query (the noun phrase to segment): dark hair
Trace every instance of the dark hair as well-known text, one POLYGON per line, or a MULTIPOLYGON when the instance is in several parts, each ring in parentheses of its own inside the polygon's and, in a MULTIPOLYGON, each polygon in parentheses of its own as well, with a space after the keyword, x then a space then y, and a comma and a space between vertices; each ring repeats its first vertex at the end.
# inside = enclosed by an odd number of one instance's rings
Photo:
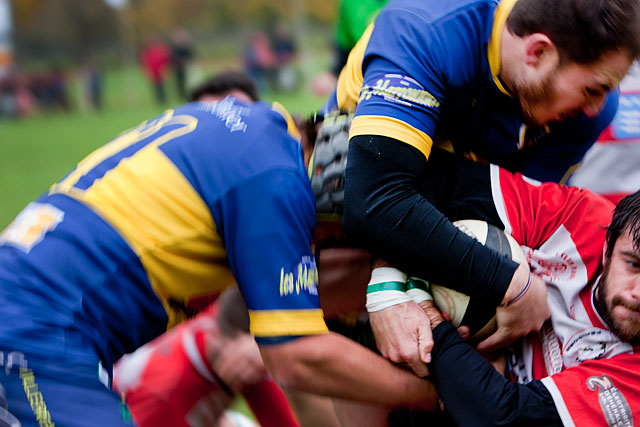
POLYGON ((222 95, 232 90, 239 90, 245 93, 254 101, 259 101, 259 96, 257 86, 253 79, 243 72, 235 70, 226 70, 214 76, 190 92, 189 101, 195 101, 205 95, 222 95))
POLYGON ((628 231, 633 239, 633 245, 636 250, 640 249, 640 190, 627 196, 619 202, 614 211, 611 223, 607 229, 606 236, 607 249, 605 257, 610 258, 613 252, 614 245, 621 234, 628 231))
POLYGON ((535 33, 545 33, 558 48, 561 63, 572 62, 583 64, 593 64, 602 58, 605 54, 623 49, 627 50, 633 60, 640 56, 640 1, 636 0, 518 0, 507 19, 507 26, 510 31, 520 37, 535 33))

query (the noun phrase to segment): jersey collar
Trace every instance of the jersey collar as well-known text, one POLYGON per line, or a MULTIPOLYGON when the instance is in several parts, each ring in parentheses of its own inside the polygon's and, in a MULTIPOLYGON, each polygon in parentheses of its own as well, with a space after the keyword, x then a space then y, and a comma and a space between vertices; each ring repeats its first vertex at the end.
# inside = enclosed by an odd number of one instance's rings
POLYGON ((501 63, 501 40, 503 29, 507 19, 517 0, 501 0, 496 9, 494 15, 492 30, 489 42, 488 53, 489 64, 493 81, 500 91, 506 95, 513 96, 506 88, 499 76, 501 63))
POLYGON ((285 120, 287 124, 287 130, 289 135, 293 138, 300 142, 301 136, 299 131, 292 117, 282 104, 273 101, 272 106, 272 110, 280 114, 285 120))

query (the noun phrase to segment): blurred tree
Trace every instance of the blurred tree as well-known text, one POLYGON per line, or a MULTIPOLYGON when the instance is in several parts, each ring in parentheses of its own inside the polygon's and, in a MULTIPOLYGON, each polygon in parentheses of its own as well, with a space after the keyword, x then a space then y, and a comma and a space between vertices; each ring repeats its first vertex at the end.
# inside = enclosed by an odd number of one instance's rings
POLYGON ((32 16, 42 4, 42 0, 16 0, 12 2, 12 7, 16 24, 17 25, 22 25, 30 20, 32 16))
POLYGON ((21 6, 14 12, 17 18, 14 35, 16 56, 22 62, 36 59, 47 61, 53 59, 65 62, 76 62, 82 60, 97 51, 117 46, 118 36, 116 12, 105 4, 103 0, 17 0, 14 4, 29 4, 29 6, 21 6))
MULTIPOLYGON (((239 39, 237 35, 255 28, 267 30, 276 22, 282 20, 294 24, 298 23, 306 31, 305 24, 312 23, 327 27, 333 26, 338 0, 130 0, 118 10, 108 6, 105 0, 11 0, 15 20, 14 37, 17 60, 23 63, 48 61, 53 58, 69 62, 82 61, 88 54, 99 55, 106 50, 125 51, 136 50, 151 36, 167 36, 177 27, 187 28, 198 38, 210 40, 219 34, 239 39)), ((133 60, 133 55, 123 55, 129 60, 133 60)))

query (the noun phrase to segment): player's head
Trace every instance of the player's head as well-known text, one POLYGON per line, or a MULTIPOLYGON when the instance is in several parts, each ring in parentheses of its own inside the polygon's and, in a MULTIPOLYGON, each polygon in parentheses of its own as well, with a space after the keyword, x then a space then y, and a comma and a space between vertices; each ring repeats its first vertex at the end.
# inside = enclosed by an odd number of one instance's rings
POLYGON ((621 339, 636 344, 640 344, 640 191, 623 198, 616 208, 610 225, 607 230, 605 249, 603 257, 604 270, 596 296, 600 313, 613 332, 621 339))
POLYGON ((301 136, 301 142, 305 166, 308 168, 310 160, 312 156, 319 127, 323 120, 323 116, 315 113, 313 113, 305 117, 295 114, 293 118, 301 136))
POLYGON ((636 0, 518 0, 507 19, 507 31, 521 42, 518 47, 520 58, 508 78, 508 84, 520 100, 525 118, 533 124, 542 125, 583 111, 590 116, 597 114, 603 107, 606 93, 617 85, 624 76, 633 60, 640 56, 640 2, 636 0))
POLYGON ((257 85, 253 79, 241 71, 232 70, 228 70, 217 74, 194 89, 190 94, 189 101, 215 101, 230 95, 241 101, 249 103, 259 100, 257 85))

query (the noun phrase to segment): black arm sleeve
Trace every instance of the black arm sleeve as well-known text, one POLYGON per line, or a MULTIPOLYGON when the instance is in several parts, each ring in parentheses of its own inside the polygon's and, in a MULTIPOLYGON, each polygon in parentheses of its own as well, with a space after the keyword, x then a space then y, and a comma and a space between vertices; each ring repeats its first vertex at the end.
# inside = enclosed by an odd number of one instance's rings
POLYGON ((443 322, 433 330, 434 346, 430 367, 431 377, 448 411, 459 427, 471 426, 475 427, 488 426, 563 426, 550 393, 540 381, 536 380, 525 385, 511 383, 496 371, 489 363, 458 335, 457 331, 449 322, 443 322))
POLYGON ((433 150, 428 163, 422 154, 410 145, 383 136, 355 136, 350 141, 346 173, 344 225, 346 233, 400 269, 475 297, 493 307, 500 303, 517 267, 516 263, 485 247, 456 228, 442 212, 454 219, 482 219, 495 224, 500 222, 493 203, 488 165, 474 164, 451 154, 433 150))

